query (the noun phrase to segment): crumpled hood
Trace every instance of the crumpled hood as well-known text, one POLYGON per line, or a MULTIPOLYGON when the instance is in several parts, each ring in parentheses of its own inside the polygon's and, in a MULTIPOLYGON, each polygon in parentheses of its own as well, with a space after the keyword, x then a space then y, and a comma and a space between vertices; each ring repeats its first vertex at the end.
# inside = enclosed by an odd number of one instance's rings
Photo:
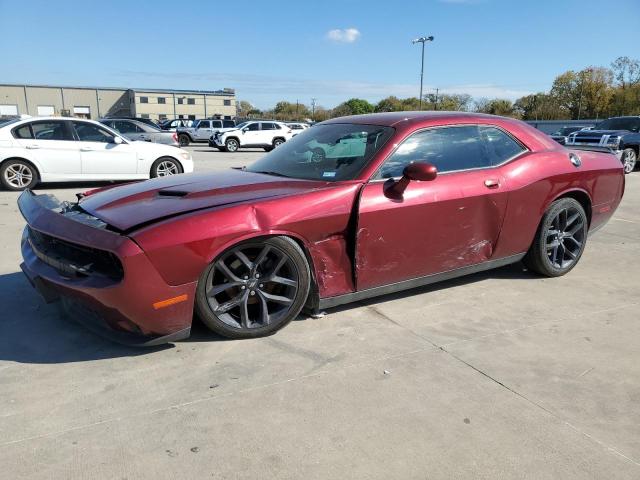
POLYGON ((285 178, 236 170, 203 174, 185 174, 163 177, 109 188, 90 194, 81 200, 80 206, 87 212, 119 230, 125 231, 143 224, 196 210, 254 200, 299 193, 330 186, 329 182, 323 182, 285 178))

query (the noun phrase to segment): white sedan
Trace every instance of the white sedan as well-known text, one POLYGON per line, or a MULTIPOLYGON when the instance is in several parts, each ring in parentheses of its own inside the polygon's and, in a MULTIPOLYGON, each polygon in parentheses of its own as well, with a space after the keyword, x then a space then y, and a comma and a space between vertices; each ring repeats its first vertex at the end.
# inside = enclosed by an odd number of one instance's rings
POLYGON ((144 179, 161 176, 193 172, 193 162, 190 153, 176 147, 146 142, 128 140, 113 130, 95 121, 60 117, 38 117, 40 118, 17 119, 0 122, 0 182, 4 188, 11 190, 21 190, 34 187, 38 182, 57 182, 144 179))

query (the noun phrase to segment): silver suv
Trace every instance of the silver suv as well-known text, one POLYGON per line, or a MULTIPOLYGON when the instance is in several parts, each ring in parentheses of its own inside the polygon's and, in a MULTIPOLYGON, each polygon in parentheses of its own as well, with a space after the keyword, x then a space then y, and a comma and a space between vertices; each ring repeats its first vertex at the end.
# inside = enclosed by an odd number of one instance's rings
POLYGON ((186 146, 194 142, 208 142, 209 140, 216 132, 221 131, 223 132, 235 128, 236 124, 234 120, 206 119, 196 120, 190 128, 177 128, 178 139, 180 146, 186 146))

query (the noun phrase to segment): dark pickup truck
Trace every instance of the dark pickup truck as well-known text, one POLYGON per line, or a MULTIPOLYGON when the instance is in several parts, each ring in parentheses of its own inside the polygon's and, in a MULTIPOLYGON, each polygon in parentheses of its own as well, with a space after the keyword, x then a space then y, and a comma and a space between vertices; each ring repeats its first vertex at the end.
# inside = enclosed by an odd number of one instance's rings
POLYGON ((592 130, 582 130, 569 134, 566 140, 566 145, 569 149, 572 146, 592 146, 605 147, 610 149, 616 154, 623 164, 625 173, 630 173, 636 168, 640 145, 640 116, 627 116, 623 117, 613 117, 598 123, 592 130))

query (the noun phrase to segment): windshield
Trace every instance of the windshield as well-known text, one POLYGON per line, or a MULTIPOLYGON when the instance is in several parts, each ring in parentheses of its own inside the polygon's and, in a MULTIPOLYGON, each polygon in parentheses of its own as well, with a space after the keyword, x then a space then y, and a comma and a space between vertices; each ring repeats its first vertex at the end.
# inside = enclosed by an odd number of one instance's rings
POLYGON ((249 122, 243 122, 235 126, 235 128, 240 129, 244 128, 249 122))
POLYGON ((305 130, 280 146, 247 168, 246 171, 268 173, 274 175, 312 180, 335 181, 354 179, 375 154, 386 142, 394 132, 393 128, 384 126, 349 124, 326 124, 305 130))
POLYGON ((627 130, 637 132, 640 130, 640 118, 630 117, 632 118, 613 118, 603 121, 596 125, 596 130, 627 130))

